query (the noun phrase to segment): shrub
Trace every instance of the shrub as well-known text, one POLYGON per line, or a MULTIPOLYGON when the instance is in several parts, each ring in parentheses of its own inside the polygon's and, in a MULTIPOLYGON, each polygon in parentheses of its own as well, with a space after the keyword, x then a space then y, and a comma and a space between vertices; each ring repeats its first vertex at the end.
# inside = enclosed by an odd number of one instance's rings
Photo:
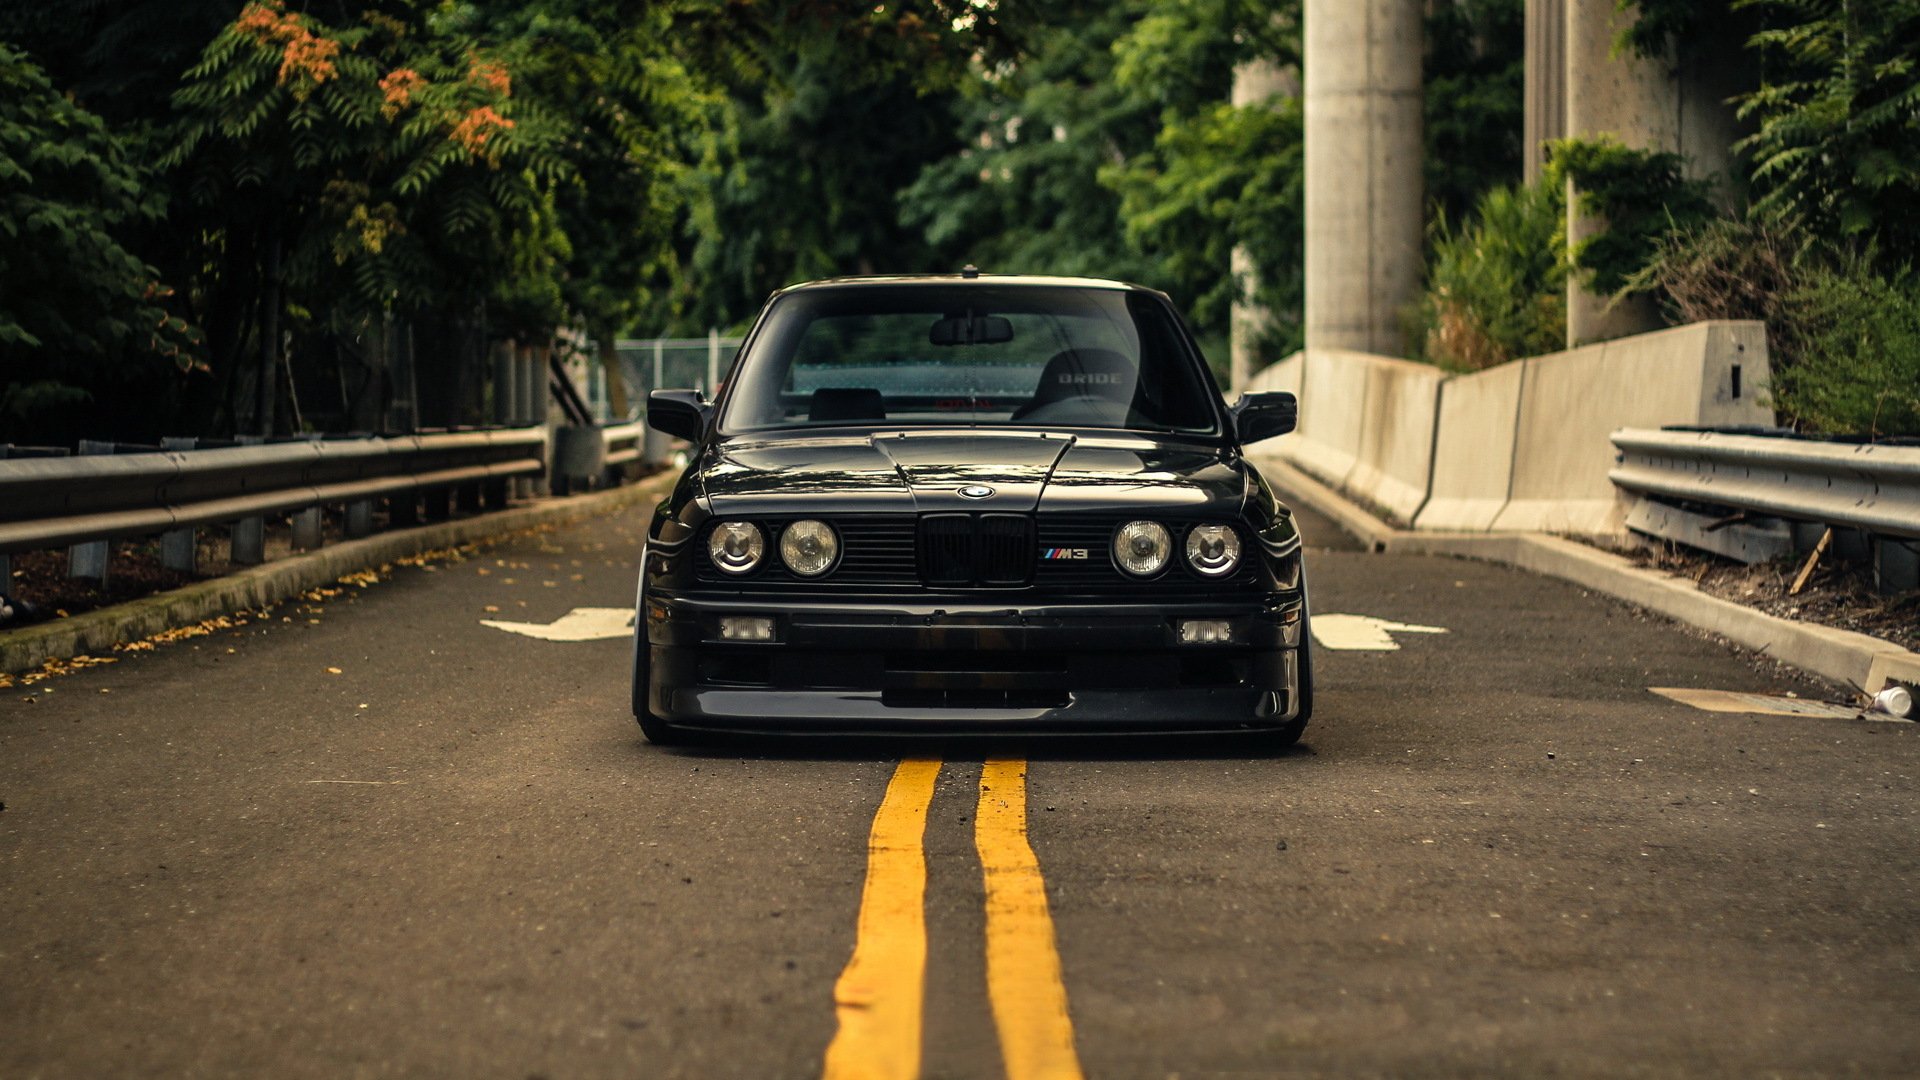
POLYGON ((1677 153, 1634 150, 1609 137, 1585 140, 1562 140, 1551 144, 1547 182, 1571 180, 1578 194, 1580 211, 1604 220, 1606 229, 1570 247, 1572 265, 1591 276, 1591 286, 1601 294, 1632 294, 1632 280, 1654 260, 1661 237, 1701 226, 1715 217, 1708 182, 1685 178, 1682 169, 1685 160, 1677 153))
POLYGON ((1871 269, 1871 252, 1808 271, 1803 284, 1787 298, 1786 334, 1794 340, 1773 371, 1774 404, 1786 419, 1803 430, 1879 438, 1889 436, 1920 436, 1920 280, 1908 268, 1884 274, 1871 269))
POLYGON ((1413 334, 1427 360, 1453 370, 1477 370, 1562 347, 1565 326, 1564 267, 1561 223, 1563 203, 1559 184, 1543 183, 1528 187, 1493 188, 1480 199, 1471 222, 1453 231, 1442 216, 1434 227, 1427 288, 1413 316, 1413 334))

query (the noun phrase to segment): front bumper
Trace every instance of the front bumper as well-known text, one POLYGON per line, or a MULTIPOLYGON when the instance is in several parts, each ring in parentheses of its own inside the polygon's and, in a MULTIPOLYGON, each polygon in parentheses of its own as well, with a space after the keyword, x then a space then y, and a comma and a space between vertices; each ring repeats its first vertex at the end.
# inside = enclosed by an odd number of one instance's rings
POLYGON ((1281 727, 1298 716, 1302 605, 1297 592, 1232 603, 1197 603, 1154 607, 1106 604, 1049 605, 1015 609, 985 605, 770 605, 738 600, 650 599, 647 605, 648 705, 655 716, 686 728, 751 732, 1240 732, 1281 727), (720 640, 719 617, 738 613, 773 617, 775 641, 747 643, 720 640), (1181 619, 1224 619, 1233 627, 1230 644, 1185 645, 1178 640, 1181 619))

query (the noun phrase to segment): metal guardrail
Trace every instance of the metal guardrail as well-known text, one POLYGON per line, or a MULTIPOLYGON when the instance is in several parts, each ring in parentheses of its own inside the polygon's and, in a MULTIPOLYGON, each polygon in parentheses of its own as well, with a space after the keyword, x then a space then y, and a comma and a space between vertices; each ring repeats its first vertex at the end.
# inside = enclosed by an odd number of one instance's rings
POLYGON ((1610 436, 1622 455, 1609 476, 1617 486, 1628 491, 1743 510, 1781 518, 1848 527, 1875 534, 1920 540, 1920 447, 1843 444, 1707 432, 1624 429, 1610 436))
MULTIPOLYGON (((1620 455, 1609 475, 1616 487, 1644 498, 1629 519, 1629 527, 1752 561, 1779 552, 1749 530, 1745 541, 1714 536, 1736 521, 1745 529, 1753 519, 1808 523, 1863 533, 1887 591, 1913 588, 1914 540, 1920 540, 1920 447, 1852 444, 1705 431, 1622 429, 1609 436, 1620 455), (1734 513, 1713 521, 1671 504, 1726 508, 1734 513)), ((1787 548, 1797 547, 1789 530, 1774 522, 1774 533, 1787 548)))
POLYGON ((334 503, 357 503, 408 492, 489 484, 542 474, 546 467, 546 428, 518 429, 307 441, 198 450, 164 451, 0 460, 0 554, 169 531, 334 503))

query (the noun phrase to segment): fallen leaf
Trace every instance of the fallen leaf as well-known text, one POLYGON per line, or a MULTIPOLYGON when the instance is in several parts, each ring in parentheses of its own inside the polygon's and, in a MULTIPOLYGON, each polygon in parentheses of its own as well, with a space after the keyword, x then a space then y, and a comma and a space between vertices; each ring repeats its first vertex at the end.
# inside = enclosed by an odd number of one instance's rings
POLYGON ((341 668, 337 667, 329 667, 326 669, 329 674, 338 675, 343 673, 341 668))

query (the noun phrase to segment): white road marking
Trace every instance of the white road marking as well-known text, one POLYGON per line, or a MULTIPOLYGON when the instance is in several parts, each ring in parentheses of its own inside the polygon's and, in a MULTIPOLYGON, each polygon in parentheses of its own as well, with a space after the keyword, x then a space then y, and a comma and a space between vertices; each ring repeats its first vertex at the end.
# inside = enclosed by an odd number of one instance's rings
POLYGON ((635 611, 632 607, 612 608, 575 608, 552 624, 542 624, 486 619, 480 620, 482 625, 504 631, 544 640, 560 642, 577 642, 626 637, 632 632, 635 611))
MULTIPOLYGON (((1849 719, 1861 718, 1863 714, 1859 708, 1819 701, 1762 694, 1706 689, 1649 687, 1650 692, 1701 710, 1715 712, 1849 719)), ((1873 720, 1881 717, 1867 716, 1873 720)))
POLYGON ((1391 636, 1395 633, 1446 634, 1448 628, 1396 622, 1364 615, 1342 614, 1315 614, 1311 621, 1312 634, 1317 644, 1327 649, 1361 651, 1394 651, 1401 647, 1391 636))

